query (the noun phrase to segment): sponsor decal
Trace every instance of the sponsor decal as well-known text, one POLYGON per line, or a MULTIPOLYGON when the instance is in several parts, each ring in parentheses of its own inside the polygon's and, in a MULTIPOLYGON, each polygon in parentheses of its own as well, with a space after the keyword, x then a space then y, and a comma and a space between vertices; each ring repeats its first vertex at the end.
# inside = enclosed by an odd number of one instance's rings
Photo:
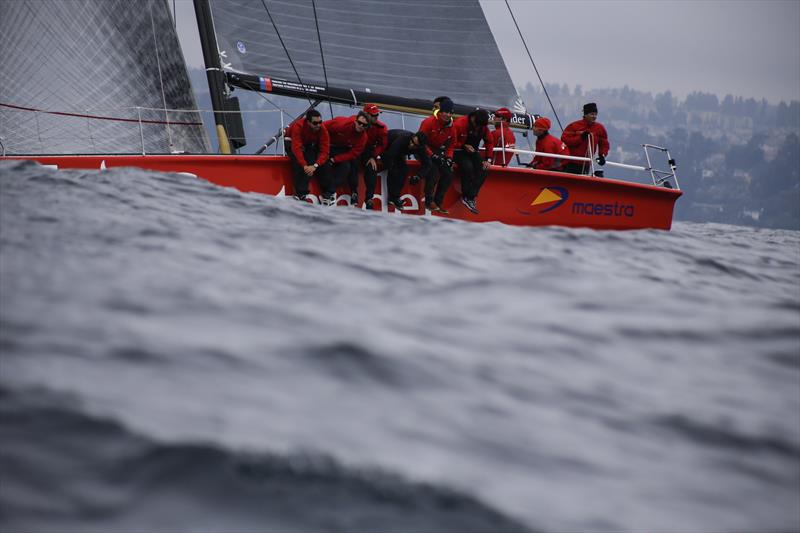
POLYGON ((635 206, 631 204, 621 204, 617 202, 612 203, 573 202, 572 209, 572 214, 598 216, 633 217, 635 212, 635 206))
POLYGON ((566 188, 558 186, 553 186, 549 187, 543 187, 535 199, 531 202, 530 206, 543 206, 538 212, 541 213, 545 213, 553 210, 561 206, 569 197, 569 193, 566 188))
POLYGON ((238 51, 242 54, 246 54, 247 51, 244 42, 240 41, 237 41, 236 46, 238 51))
POLYGON ((271 92, 272 90, 272 82, 270 78, 260 77, 259 76, 260 89, 263 91, 267 92, 271 92))

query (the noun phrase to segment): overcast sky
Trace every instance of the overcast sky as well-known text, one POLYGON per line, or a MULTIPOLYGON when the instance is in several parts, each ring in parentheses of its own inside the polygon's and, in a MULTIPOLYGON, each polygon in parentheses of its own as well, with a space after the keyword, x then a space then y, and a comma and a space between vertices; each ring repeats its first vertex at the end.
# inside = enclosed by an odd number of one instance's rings
MULTIPOLYGON (((764 98, 772 102, 800 100, 800 0, 735 0, 663 1, 508 0, 541 74, 546 83, 580 84, 585 88, 628 87, 656 93, 668 90, 680 98, 695 90, 723 95, 764 98)), ((521 86, 538 81, 503 0, 480 0, 515 84, 521 86)), ((189 66, 203 67, 191 0, 176 0, 178 31, 189 66)), ((532 109, 539 103, 527 102, 532 109)))

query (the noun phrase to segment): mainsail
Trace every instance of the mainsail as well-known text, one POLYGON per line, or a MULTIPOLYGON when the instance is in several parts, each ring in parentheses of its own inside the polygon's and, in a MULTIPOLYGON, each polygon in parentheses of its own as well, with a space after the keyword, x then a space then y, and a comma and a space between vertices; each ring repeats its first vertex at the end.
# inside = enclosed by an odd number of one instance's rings
POLYGON ((197 107, 166 0, 38 0, 34 1, 0 0, 0 136, 8 154, 76 153, 166 153, 175 151, 208 152, 209 144, 197 107))
POLYGON ((403 1, 359 0, 210 0, 216 36, 223 68, 243 75, 232 79, 259 80, 263 90, 264 80, 282 79, 294 84, 334 87, 365 93, 390 95, 429 102, 437 96, 448 95, 458 104, 479 105, 491 110, 501 106, 511 107, 518 96, 478 0, 407 0, 403 1))

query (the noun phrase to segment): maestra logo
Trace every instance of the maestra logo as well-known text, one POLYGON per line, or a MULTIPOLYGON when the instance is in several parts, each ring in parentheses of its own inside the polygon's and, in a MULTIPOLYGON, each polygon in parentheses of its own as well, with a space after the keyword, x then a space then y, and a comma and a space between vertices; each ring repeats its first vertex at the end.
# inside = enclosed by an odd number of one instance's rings
POLYGON ((569 197, 569 193, 566 188, 557 186, 552 186, 548 187, 543 187, 535 199, 531 202, 530 206, 539 206, 542 208, 537 212, 541 213, 545 213, 553 210, 561 206, 569 197))

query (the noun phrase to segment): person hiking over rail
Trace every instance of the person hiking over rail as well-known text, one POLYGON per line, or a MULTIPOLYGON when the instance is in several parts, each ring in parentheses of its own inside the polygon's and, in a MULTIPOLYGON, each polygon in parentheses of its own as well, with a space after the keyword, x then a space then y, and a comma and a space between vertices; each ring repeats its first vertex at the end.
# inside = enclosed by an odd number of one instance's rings
POLYGON ((358 172, 363 169, 365 189, 365 200, 371 200, 374 196, 378 172, 378 159, 388 146, 388 127, 378 119, 381 110, 374 104, 366 104, 363 108, 363 112, 367 114, 370 124, 367 134, 366 146, 360 157, 354 160, 351 169, 349 180, 351 191, 351 204, 358 208, 358 172))
POLYGON ((370 126, 369 118, 365 112, 359 111, 358 115, 347 117, 340 116, 324 122, 323 126, 327 129, 330 136, 330 156, 324 168, 326 188, 323 192, 322 205, 334 205, 336 189, 345 179, 349 179, 351 169, 355 159, 363 152, 367 141, 367 130, 370 126))
MULTIPOLYGON (((431 163, 426 146, 427 138, 424 132, 413 132, 401 129, 393 129, 388 132, 389 146, 382 154, 382 162, 387 171, 387 194, 389 203, 394 206, 395 210, 402 211, 403 205, 400 195, 408 173, 407 158, 412 155, 420 162, 421 166, 420 174, 424 175, 430 171, 431 163)), ((372 200, 368 199, 365 203, 368 209, 372 209, 372 200)))
POLYGON ((463 205, 474 214, 478 213, 476 202, 478 194, 488 174, 493 154, 493 137, 488 127, 489 113, 483 109, 476 109, 467 115, 454 120, 455 140, 448 151, 447 156, 452 157, 458 165, 461 173, 462 196, 461 200, 463 205), (483 153, 479 152, 479 146, 482 140, 484 144, 483 153))
POLYGON ((445 97, 439 103, 438 113, 427 118, 420 124, 419 131, 425 134, 427 141, 427 152, 431 159, 432 164, 427 172, 422 176, 425 180, 425 204, 427 209, 433 212, 447 213, 442 203, 452 180, 453 165, 452 152, 451 148, 454 141, 455 131, 453 126, 452 113, 454 109, 453 101, 445 97))
POLYGON ((312 108, 301 118, 292 123, 285 138, 286 152, 289 156, 293 172, 294 199, 305 201, 309 191, 309 180, 316 175, 320 181, 320 188, 325 189, 324 177, 318 169, 328 161, 330 142, 328 132, 324 125, 320 112, 312 108))
MULTIPOLYGON (((597 122, 598 110, 596 103, 588 103, 583 106, 583 118, 568 125, 564 130, 561 137, 562 141, 569 147, 570 155, 578 157, 596 157, 600 166, 604 165, 610 148, 607 131, 601 123, 597 122), (591 156, 588 152, 591 147, 591 156)), ((590 162, 569 161, 565 171, 577 174, 588 174, 591 168, 590 162)), ((594 174, 599 177, 603 177, 603 171, 599 170, 594 174)))

